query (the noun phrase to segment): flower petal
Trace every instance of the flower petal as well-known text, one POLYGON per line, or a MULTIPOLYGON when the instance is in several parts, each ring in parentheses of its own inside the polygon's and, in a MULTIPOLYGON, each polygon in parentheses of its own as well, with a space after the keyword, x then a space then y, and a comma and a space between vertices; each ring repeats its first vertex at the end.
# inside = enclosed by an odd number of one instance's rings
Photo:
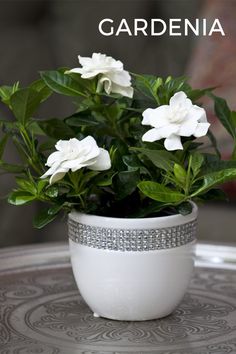
POLYGON ((178 150, 183 150, 183 147, 180 138, 181 137, 174 134, 173 134, 166 138, 164 144, 165 148, 169 151, 178 150))
POLYGON ((169 124, 160 128, 156 128, 158 129, 160 134, 163 137, 161 138, 166 138, 173 134, 178 134, 179 130, 179 125, 174 123, 170 124, 169 124))
POLYGON ((147 109, 142 113, 143 119, 141 123, 143 124, 141 125, 151 125, 151 118, 154 113, 153 114, 154 109, 150 108, 147 109))
POLYGON ((49 166, 50 167, 55 163, 59 161, 63 160, 63 153, 61 151, 57 151, 53 153, 48 157, 46 164, 46 166, 49 166))
POLYGON ((196 105, 193 105, 189 110, 188 115, 187 113, 186 119, 193 119, 199 122, 202 122, 207 123, 206 111, 203 108, 196 105))
POLYGON ((92 164, 92 165, 88 167, 91 170, 100 171, 107 170, 111 168, 111 161, 110 156, 107 150, 100 148, 100 153, 96 160, 96 162, 92 164))
POLYGON ((193 135, 195 131, 198 124, 194 119, 188 119, 182 124, 181 125, 178 134, 181 136, 189 137, 189 136, 193 135))
POLYGON ((156 128, 158 128, 166 125, 169 124, 168 115, 169 117, 169 106, 167 105, 163 105, 154 109, 149 108, 144 111, 143 114, 143 119, 142 124, 145 125, 150 125, 156 128))
POLYGON ((50 175, 54 174, 56 170, 60 167, 61 162, 59 161, 55 163, 39 178, 43 178, 41 179, 48 177, 50 175))
POLYGON ((83 57, 79 55, 78 58, 79 63, 83 66, 91 66, 92 60, 92 58, 88 57, 83 57))
POLYGON ((192 103, 190 99, 188 99, 186 94, 182 91, 176 93, 170 98, 169 105, 173 107, 175 106, 179 106, 179 105, 183 106, 183 105, 187 107, 185 108, 191 107, 192 103))
POLYGON ((111 92, 120 94, 120 95, 131 98, 133 97, 134 89, 131 87, 126 87, 122 86, 112 83, 111 90, 111 92))
POLYGON ((206 135, 209 127, 210 125, 210 123, 198 123, 195 131, 194 134, 195 137, 201 137, 206 135))
POLYGON ((95 77, 102 72, 99 70, 91 70, 87 72, 88 71, 83 70, 81 77, 81 78, 86 79, 91 79, 95 77))
POLYGON ((128 87, 131 85, 131 77, 128 71, 123 70, 121 71, 111 71, 106 75, 113 83, 121 86, 128 87))
POLYGON ((49 183, 52 184, 62 179, 65 175, 67 171, 65 171, 62 169, 58 169, 50 178, 49 183))
POLYGON ((142 141, 151 142, 153 142, 159 140, 163 138, 159 131, 159 129, 154 128, 152 129, 151 129, 145 133, 142 137, 142 141))
POLYGON ((103 76, 99 79, 98 84, 98 92, 99 90, 100 92, 99 87, 104 87, 105 92, 109 95, 111 92, 112 87, 112 83, 110 79, 104 76, 103 76))
POLYGON ((71 73, 75 73, 82 74, 83 72, 83 68, 72 68, 74 69, 67 70, 66 69, 65 74, 71 73))

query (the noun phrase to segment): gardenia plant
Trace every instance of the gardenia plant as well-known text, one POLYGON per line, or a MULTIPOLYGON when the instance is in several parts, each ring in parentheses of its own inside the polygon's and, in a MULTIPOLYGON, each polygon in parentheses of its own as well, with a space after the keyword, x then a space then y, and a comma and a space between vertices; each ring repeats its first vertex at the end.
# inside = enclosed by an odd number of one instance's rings
POLYGON ((34 219, 34 225, 40 228, 54 219, 62 209, 68 212, 75 209, 85 213, 117 217, 146 217, 178 213, 187 214, 191 212, 192 206, 191 201, 199 202, 212 199, 224 199, 226 194, 217 186, 236 178, 236 113, 230 110, 225 100, 214 95, 212 89, 195 90, 191 88, 184 77, 163 79, 157 76, 132 74, 125 70, 122 62, 100 53, 94 53, 91 58, 79 57, 80 67, 72 69, 67 68, 40 72, 41 78, 23 89, 18 82, 12 86, 0 86, 0 98, 10 111, 8 118, 1 117, 2 138, 0 142, 0 167, 3 173, 13 173, 16 177, 16 187, 9 195, 8 200, 10 204, 21 205, 37 201, 44 204, 41 213, 34 219), (203 95, 208 95, 214 102, 216 115, 232 138, 233 144, 233 152, 230 160, 222 160, 205 111, 199 102, 203 95), (36 110, 53 95, 65 95, 73 101, 74 113, 68 117, 47 119, 36 116, 36 110), (4 149, 9 140, 13 143, 22 161, 18 164, 13 164, 4 159, 4 149))

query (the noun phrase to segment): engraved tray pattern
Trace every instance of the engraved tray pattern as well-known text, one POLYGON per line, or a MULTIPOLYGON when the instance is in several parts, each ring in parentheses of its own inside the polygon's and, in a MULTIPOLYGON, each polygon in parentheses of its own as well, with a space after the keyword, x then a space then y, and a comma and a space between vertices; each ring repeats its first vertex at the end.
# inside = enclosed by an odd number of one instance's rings
MULTIPOLYGON (((74 281, 69 261, 69 253, 66 245, 35 246, 4 250, 0 251, 0 354, 7 354, 58 354, 126 354, 130 353, 143 354, 211 354, 236 353, 236 274, 235 269, 215 268, 214 263, 201 263, 201 267, 197 266, 188 291, 182 302, 172 315, 159 320, 142 322, 123 322, 94 317, 79 294, 74 281)), ((198 254, 199 260, 201 255, 199 250, 198 254)))

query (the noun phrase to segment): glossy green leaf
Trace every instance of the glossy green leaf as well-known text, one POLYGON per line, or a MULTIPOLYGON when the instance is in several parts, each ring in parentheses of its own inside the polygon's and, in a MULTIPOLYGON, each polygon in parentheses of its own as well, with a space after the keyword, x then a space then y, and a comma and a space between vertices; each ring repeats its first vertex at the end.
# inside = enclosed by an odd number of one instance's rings
POLYGON ((54 220, 57 216, 58 212, 52 213, 50 213, 50 208, 43 208, 40 213, 34 218, 33 222, 33 226, 36 228, 40 229, 42 228, 54 220))
POLYGON ((96 182, 96 185, 101 187, 110 186, 112 184, 114 176, 118 173, 110 172, 111 173, 107 172, 103 172, 104 173, 100 173, 98 176, 94 181, 95 184, 96 182))
POLYGON ((43 190, 48 184, 48 181, 45 179, 40 179, 39 181, 38 179, 37 186, 37 192, 39 196, 40 194, 43 190))
POLYGON ((28 180, 24 178, 18 177, 16 177, 16 181, 18 186, 19 186, 22 191, 24 191, 28 192, 33 195, 37 195, 37 189, 34 183, 30 180, 28 180))
POLYGON ((48 87, 55 92, 63 95, 70 96, 81 96, 85 97, 87 96, 84 92, 83 87, 81 87, 81 84, 70 75, 56 71, 45 71, 40 73, 42 78, 48 87))
POLYGON ((0 159, 2 158, 6 144, 8 140, 9 136, 7 135, 8 134, 4 135, 0 141, 0 159))
POLYGON ((194 177, 197 176, 200 171, 202 165, 204 161, 204 157, 201 153, 197 152, 194 152, 192 155, 192 162, 191 167, 194 177))
POLYGON ((1 86, 0 89, 0 97, 3 103, 4 103, 9 106, 10 106, 10 101, 11 97, 19 88, 19 82, 17 82, 12 86, 1 86))
POLYGON ((138 188, 140 189, 142 193, 148 197, 157 201, 163 202, 166 203, 177 203, 184 199, 185 197, 182 193, 175 191, 167 187, 156 182, 148 181, 143 181, 138 184, 138 188))
POLYGON ((207 135, 209 139, 212 144, 212 146, 214 149, 218 157, 221 158, 221 154, 219 149, 218 146, 217 140, 215 136, 214 135, 211 130, 208 130, 207 135))
POLYGON ((41 97, 39 93, 35 90, 28 88, 24 89, 21 89, 15 92, 11 97, 10 101, 12 109, 13 112, 16 118, 21 124, 25 125, 29 119, 35 112, 39 106, 41 101, 41 97))
POLYGON ((203 176, 210 173, 218 171, 221 171, 233 168, 236 168, 236 161, 234 160, 220 160, 218 156, 211 154, 204 154, 204 158, 205 158, 203 166, 202 164, 201 172, 201 176, 203 176))
POLYGON ((192 211, 193 206, 192 205, 190 202, 186 201, 187 202, 184 202, 180 204, 176 207, 178 212, 182 215, 187 215, 191 213, 192 211))
POLYGON ((173 169, 174 163, 178 163, 178 161, 176 157, 170 152, 163 150, 150 150, 142 148, 133 149, 136 150, 142 153, 148 157, 155 166, 166 171, 172 171, 173 169))
POLYGON ((8 200, 9 203, 17 206, 26 204, 34 200, 35 198, 35 196, 30 193, 28 193, 25 191, 14 191, 9 195, 8 200))
POLYGON ((0 160, 0 170, 6 171, 6 172, 15 174, 24 172, 25 170, 26 169, 22 166, 20 165, 16 165, 3 162, 5 161, 0 160))
POLYGON ((215 105, 215 112, 222 124, 231 136, 235 139, 236 139, 236 128, 235 124, 234 119, 231 114, 231 112, 228 106, 226 101, 222 98, 213 95, 210 96, 214 99, 215 105))
POLYGON ((154 76, 150 75, 141 75, 135 74, 133 75, 135 79, 134 84, 137 90, 138 90, 144 95, 150 98, 154 98, 156 102, 157 100, 158 102, 158 97, 157 92, 158 88, 162 85, 163 82, 161 78, 158 78, 154 76))
POLYGON ((176 163, 174 165, 174 174, 177 181, 180 182, 181 185, 185 185, 186 181, 187 174, 184 168, 180 165, 176 163))
POLYGON ((52 119, 38 121, 39 126, 48 137, 56 139, 56 140, 73 138, 75 135, 72 129, 63 122, 65 121, 56 118, 52 118, 52 119))
POLYGON ((214 87, 208 87, 210 88, 202 89, 197 89, 191 90, 188 94, 188 98, 189 98, 193 101, 195 101, 204 96, 208 93, 214 90, 216 88, 214 87))
POLYGON ((200 196, 201 200, 206 201, 228 201, 228 197, 226 193, 221 189, 218 189, 215 188, 211 189, 204 194, 203 194, 200 196))
POLYGON ((118 173, 116 177, 116 181, 115 188, 117 199, 122 199, 133 193, 137 187, 137 185, 140 179, 140 176, 139 171, 135 170, 136 171, 123 171, 118 173))
POLYGON ((83 114, 79 113, 77 113, 70 117, 65 119, 66 124, 70 126, 80 127, 85 126, 89 126, 94 127, 98 125, 98 123, 90 113, 88 113, 88 115, 83 114))
POLYGON ((203 183, 201 187, 195 192, 192 194, 192 198, 206 192, 210 189, 217 186, 229 181, 235 180, 236 178, 236 168, 231 168, 227 169, 211 173, 208 174, 203 177, 203 183))
POLYGON ((40 79, 38 80, 33 82, 29 87, 34 90, 38 92, 40 96, 40 101, 43 102, 48 99, 51 95, 52 94, 52 90, 48 87, 42 79, 40 79))
MULTIPOLYGON (((58 187, 51 185, 53 186, 50 186, 46 189, 45 194, 51 198, 56 198, 58 196, 59 192, 58 187)), ((48 185, 48 182, 47 183, 48 185)))

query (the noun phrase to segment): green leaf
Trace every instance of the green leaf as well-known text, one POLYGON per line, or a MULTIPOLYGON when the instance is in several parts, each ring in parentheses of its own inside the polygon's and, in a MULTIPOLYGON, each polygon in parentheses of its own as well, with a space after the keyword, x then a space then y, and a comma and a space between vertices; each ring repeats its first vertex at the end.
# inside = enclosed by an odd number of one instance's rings
POLYGON ((33 82, 29 87, 34 90, 38 92, 40 96, 40 101, 43 102, 48 99, 51 95, 52 94, 52 90, 48 87, 42 79, 40 79, 38 80, 33 82))
MULTIPOLYGON (((45 194, 51 198, 56 198, 58 196, 59 192, 58 187, 54 186, 50 186, 46 189, 45 194)), ((48 185, 48 182, 47 183, 48 185)))
POLYGON ((193 208, 191 203, 187 201, 185 202, 184 202, 178 205, 177 207, 177 211, 182 215, 187 215, 191 213, 192 212, 192 208, 193 208))
POLYGON ((133 193, 137 187, 138 181, 139 183, 140 177, 139 170, 134 170, 136 171, 123 171, 118 173, 116 180, 115 189, 117 197, 117 199, 121 200, 122 199, 133 193))
POLYGON ((152 200, 149 204, 149 205, 142 208, 140 208, 136 211, 130 215, 130 217, 135 218, 141 218, 149 216, 162 210, 163 209, 168 207, 170 205, 166 203, 162 203, 152 200))
POLYGON ((31 194, 26 192, 27 191, 14 191, 9 195, 8 200, 8 202, 13 205, 15 205, 17 206, 26 204, 36 199, 34 195, 31 194))
POLYGON ((213 172, 220 171, 232 168, 236 168, 236 161, 234 160, 220 160, 216 155, 210 154, 204 154, 204 163, 201 169, 201 178, 205 175, 213 172))
POLYGON ((178 182, 180 182, 181 185, 185 185, 186 181, 187 174, 184 168, 180 165, 176 163, 174 165, 174 172, 175 178, 176 178, 178 182))
POLYGON ((236 127, 236 111, 231 111, 231 118, 234 124, 234 127, 236 127))
POLYGON ((234 139, 236 139, 236 127, 234 122, 234 118, 232 117, 231 112, 228 106, 226 101, 222 98, 216 96, 212 94, 211 93, 211 97, 214 99, 215 105, 215 112, 222 124, 228 132, 233 138, 234 139))
POLYGON ((49 208, 48 210, 48 214, 51 215, 56 215, 63 209, 64 205, 65 204, 58 204, 60 205, 55 205, 49 208))
POLYGON ((213 133, 209 130, 208 129, 207 135, 209 139, 212 144, 212 146, 214 149, 218 157, 221 158, 221 154, 218 148, 217 140, 216 139, 213 133))
POLYGON ((205 193, 206 194, 201 195, 201 200, 208 201, 228 201, 228 197, 226 193, 223 190, 219 189, 212 189, 205 193))
POLYGON ((23 178, 17 177, 16 176, 16 181, 18 186, 19 186, 22 191, 24 191, 28 192, 34 196, 35 195, 37 195, 37 189, 34 183, 30 181, 23 178))
POLYGON ((43 152, 45 151, 54 149, 56 143, 56 139, 51 139, 39 145, 38 150, 39 152, 43 152))
POLYGON ((21 89, 15 92, 11 97, 10 101, 12 109, 13 112, 16 118, 21 124, 25 125, 29 119, 34 114, 38 107, 41 101, 41 97, 39 93, 36 91, 32 89, 28 88, 24 89, 21 89))
POLYGON ((70 126, 74 126, 78 127, 85 126, 89 126, 94 127, 98 125, 98 123, 91 114, 92 113, 87 112, 87 114, 85 114, 77 113, 70 117, 65 119, 65 123, 70 126))
POLYGON ((4 135, 2 139, 0 141, 0 159, 2 158, 6 144, 8 140, 9 136, 7 134, 5 135, 4 135))
POLYGON ((150 150, 142 148, 133 148, 131 149, 136 150, 142 153, 148 157, 152 162, 155 166, 166 171, 172 171, 173 169, 174 163, 178 163, 178 161, 176 157, 171 153, 167 151, 163 150, 150 150))
POLYGON ((226 182, 231 181, 236 179, 236 168, 230 168, 228 169, 227 169, 211 173, 208 174, 203 177, 203 185, 196 191, 190 196, 194 197, 200 195, 205 192, 212 188, 222 184, 226 182))
POLYGON ((186 93, 187 95, 187 97, 192 90, 188 83, 187 85, 186 79, 187 81, 186 77, 182 76, 183 77, 171 78, 173 77, 168 77, 164 85, 160 87, 159 91, 159 95, 162 96, 161 101, 162 104, 167 104, 169 103, 169 99, 177 92, 182 91, 186 93))
POLYGON ((140 189, 143 194, 150 198, 160 202, 169 203, 178 203, 183 200, 184 200, 185 196, 182 193, 175 191, 156 182, 148 181, 143 181, 138 184, 138 188, 140 189))
POLYGON ((114 176, 118 173, 117 172, 113 173, 115 172, 110 173, 106 172, 102 173, 101 172, 94 182, 98 186, 103 187, 111 185, 113 181, 114 176))
POLYGON ((136 155, 126 155, 122 157, 122 159, 124 163, 128 168, 129 171, 137 171, 137 169, 140 169, 140 173, 142 173, 150 175, 150 172, 148 170, 139 159, 136 155))
POLYGON ((3 103, 9 106, 10 106, 10 99, 13 94, 19 89, 19 82, 17 82, 12 86, 1 86, 0 89, 0 97, 3 103))
POLYGON ((5 163, 4 161, 0 160, 0 169, 1 169, 9 173, 18 174, 16 173, 21 173, 25 171, 25 168, 23 166, 11 164, 5 163))
POLYGON ((160 86, 161 86, 163 82, 161 78, 158 78, 154 76, 150 75, 143 75, 133 74, 133 75, 135 78, 135 82, 134 84, 139 91, 144 95, 150 98, 150 97, 155 99, 155 101, 158 101, 157 91, 160 86))
POLYGON ((37 188, 37 193, 39 196, 44 188, 45 187, 48 185, 48 181, 45 179, 40 179, 39 181, 38 179, 37 188))
POLYGON ((191 168, 193 172, 194 177, 197 176, 200 171, 202 165, 204 161, 204 156, 198 152, 194 152, 192 155, 192 161, 191 168))
POLYGON ((43 208, 40 213, 33 219, 33 226, 36 228, 40 229, 42 228, 51 222, 56 218, 59 211, 53 213, 50 212, 51 208, 43 208))
POLYGON ((52 89, 53 91, 63 95, 72 96, 82 96, 87 97, 87 96, 84 92, 83 88, 79 82, 70 75, 56 71, 45 71, 40 73, 42 78, 48 87, 52 89))
POLYGON ((53 138, 57 140, 62 139, 66 139, 73 138, 75 135, 72 129, 65 124, 64 121, 56 118, 52 118, 52 119, 38 121, 39 126, 48 137, 53 138))
POLYGON ((189 98, 193 101, 195 101, 204 96, 208 93, 214 90, 217 87, 208 87, 210 88, 202 89, 197 89, 191 90, 188 94, 188 98, 189 98))

